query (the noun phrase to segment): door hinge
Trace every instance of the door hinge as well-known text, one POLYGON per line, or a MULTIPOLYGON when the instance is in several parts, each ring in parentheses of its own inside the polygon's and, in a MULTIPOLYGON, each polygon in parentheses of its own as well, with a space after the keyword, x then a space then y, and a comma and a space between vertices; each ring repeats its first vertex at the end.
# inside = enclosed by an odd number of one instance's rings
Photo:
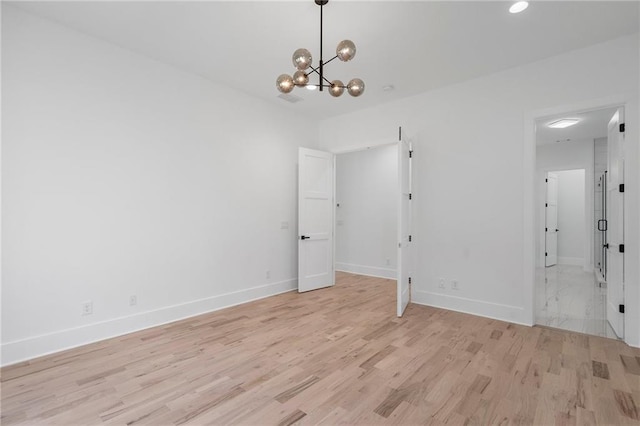
POLYGON ((545 182, 549 183, 548 182, 548 179, 546 178, 545 177, 545 182))
POLYGON ((619 126, 619 131, 622 133, 626 132, 625 131, 625 123, 620 123, 619 126))
POLYGON ((545 256, 548 256, 548 254, 549 253, 545 252, 545 256))
POLYGON ((619 304, 619 313, 620 313, 624 314, 625 312, 625 305, 623 304, 619 304))
POLYGON ((412 237, 413 236, 409 235, 408 240, 410 242, 412 242, 412 237))
POLYGON ((548 228, 546 226, 545 228, 545 232, 548 232, 548 228))
POLYGON ((548 203, 545 203, 545 207, 548 207, 548 203))
POLYGON ((619 184, 619 192, 624 193, 625 191, 625 184, 619 184))
POLYGON ((413 158, 412 157, 413 150, 410 150, 409 153, 409 158, 413 158))
POLYGON ((619 244, 619 251, 620 253, 624 253, 625 252, 625 248, 624 244, 619 244))
POLYGON ((408 279, 408 283, 411 284, 412 283, 412 279, 410 276, 408 279))
POLYGON ((409 193, 409 200, 412 200, 412 193, 409 193))
POLYGON ((609 249, 609 244, 607 243, 605 244, 603 244, 603 248, 608 249, 609 249))
POLYGON ((402 129, 400 125, 399 130, 399 141, 402 141, 402 129))

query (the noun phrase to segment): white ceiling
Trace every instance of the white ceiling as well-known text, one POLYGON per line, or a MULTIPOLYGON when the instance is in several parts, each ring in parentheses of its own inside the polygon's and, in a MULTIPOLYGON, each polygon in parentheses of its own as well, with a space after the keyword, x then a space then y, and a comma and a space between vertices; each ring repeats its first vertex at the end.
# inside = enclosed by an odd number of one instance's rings
POLYGON ((99 2, 16 2, 23 9, 225 85, 239 89, 268 101, 317 118, 325 118, 386 102, 531 62, 621 36, 638 32, 639 2, 632 1, 534 1, 526 11, 517 15, 508 14, 509 2, 463 1, 349 1, 331 0, 324 10, 324 59, 332 58, 338 41, 349 38, 355 42, 358 50, 355 59, 347 63, 336 60, 327 66, 325 73, 329 79, 339 79, 345 82, 356 76, 365 80, 366 91, 360 98, 352 98, 346 94, 336 100, 327 94, 296 88, 292 93, 303 98, 302 102, 291 104, 278 98, 274 80, 282 73, 294 73, 291 56, 295 48, 306 47, 311 51, 317 64, 319 44, 319 7, 311 0, 288 2, 263 1, 197 2, 129 1, 99 2), (386 92, 381 89, 388 84, 396 86, 394 91, 386 92))
POLYGON ((591 111, 553 116, 536 121, 536 144, 561 143, 568 140, 574 141, 589 140, 607 136, 608 124, 618 108, 608 108, 591 111), (556 129, 548 127, 548 124, 563 118, 576 118, 580 120, 577 124, 563 129, 556 129))

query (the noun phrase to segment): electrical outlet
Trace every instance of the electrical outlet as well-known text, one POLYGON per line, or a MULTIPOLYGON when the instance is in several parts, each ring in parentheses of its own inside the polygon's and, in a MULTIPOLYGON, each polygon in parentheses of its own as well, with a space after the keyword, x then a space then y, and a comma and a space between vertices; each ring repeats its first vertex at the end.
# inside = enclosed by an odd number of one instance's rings
POLYGON ((137 305, 137 296, 135 295, 131 295, 129 301, 130 306, 134 306, 137 305))
POLYGON ((270 270, 267 270, 265 276, 266 274, 266 279, 270 279, 271 277, 271 275, 270 270))
POLYGON ((452 280, 451 284, 451 288, 454 290, 459 290, 459 281, 457 280, 452 280))
POLYGON ((81 304, 81 314, 82 316, 91 315, 93 312, 93 306, 92 301, 86 301, 81 304))
POLYGON ((441 289, 445 289, 445 279, 443 278, 439 278, 439 288, 441 289))

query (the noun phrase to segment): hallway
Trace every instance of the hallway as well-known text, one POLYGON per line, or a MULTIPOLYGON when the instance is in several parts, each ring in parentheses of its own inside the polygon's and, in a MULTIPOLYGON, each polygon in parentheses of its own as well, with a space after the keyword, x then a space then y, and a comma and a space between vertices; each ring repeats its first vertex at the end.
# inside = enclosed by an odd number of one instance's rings
POLYGON ((597 280, 592 272, 586 273, 581 266, 565 265, 557 265, 547 268, 538 268, 536 272, 536 324, 603 337, 617 338, 606 319, 606 287, 599 287, 597 280))

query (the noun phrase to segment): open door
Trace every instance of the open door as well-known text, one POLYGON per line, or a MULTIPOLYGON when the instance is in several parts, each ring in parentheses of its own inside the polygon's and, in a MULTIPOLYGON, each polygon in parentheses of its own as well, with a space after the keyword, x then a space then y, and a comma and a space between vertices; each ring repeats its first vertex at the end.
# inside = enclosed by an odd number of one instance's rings
POLYGON ((608 138, 607 185, 606 189, 607 195, 607 221, 608 225, 606 246, 607 284, 607 319, 618 338, 624 338, 624 206, 624 166, 623 143, 624 133, 621 128, 623 122, 623 111, 621 107, 613 116, 608 125, 608 138))
POLYGON ((400 128, 400 136, 398 144, 398 182, 399 186, 398 213, 398 241, 397 278, 397 316, 401 317, 410 301, 411 293, 411 276, 413 269, 412 255, 411 252, 412 247, 411 224, 411 206, 412 194, 411 163, 412 151, 411 142, 402 139, 402 132, 400 128))
POLYGON ((330 153, 303 148, 299 148, 298 227, 299 234, 298 247, 298 292, 304 292, 334 285, 335 281, 333 247, 333 222, 334 210, 333 205, 334 183, 334 155, 330 153))
POLYGON ((558 179, 557 174, 548 171, 546 179, 546 192, 545 215, 545 266, 547 267, 552 266, 557 264, 558 236, 558 179))

